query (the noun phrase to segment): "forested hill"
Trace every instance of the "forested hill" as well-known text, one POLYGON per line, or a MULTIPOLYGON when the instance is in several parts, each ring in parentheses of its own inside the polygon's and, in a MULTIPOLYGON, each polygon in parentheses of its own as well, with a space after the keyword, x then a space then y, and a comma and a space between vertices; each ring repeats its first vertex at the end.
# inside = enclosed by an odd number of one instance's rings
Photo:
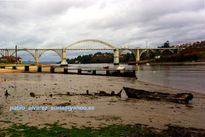
MULTIPOLYGON (((114 59, 113 53, 104 53, 98 52, 94 54, 85 55, 76 57, 77 58, 71 59, 67 59, 67 62, 70 64, 80 63, 84 64, 89 63, 113 63, 113 57, 114 59)), ((134 56, 132 54, 128 53, 124 55, 120 55, 120 62, 126 62, 134 60, 134 56)))

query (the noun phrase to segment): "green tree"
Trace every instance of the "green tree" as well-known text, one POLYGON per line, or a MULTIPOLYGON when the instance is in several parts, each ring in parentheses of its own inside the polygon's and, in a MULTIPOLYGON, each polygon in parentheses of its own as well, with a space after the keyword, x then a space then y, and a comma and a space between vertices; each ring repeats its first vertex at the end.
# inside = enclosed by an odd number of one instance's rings
POLYGON ((168 39, 164 44, 163 47, 165 48, 169 48, 170 47, 168 39))

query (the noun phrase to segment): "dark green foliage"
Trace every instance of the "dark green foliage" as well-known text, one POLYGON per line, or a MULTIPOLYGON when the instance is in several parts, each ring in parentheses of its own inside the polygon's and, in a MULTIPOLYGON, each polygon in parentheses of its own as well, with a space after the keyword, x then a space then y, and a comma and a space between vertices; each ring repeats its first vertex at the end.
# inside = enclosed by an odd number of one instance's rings
MULTIPOLYGON (((94 54, 91 54, 87 55, 79 56, 73 59, 67 59, 67 62, 70 64, 80 63, 84 64, 93 63, 113 63, 114 56, 113 53, 104 53, 98 52, 94 54)), ((120 58, 120 62, 127 63, 130 61, 135 61, 135 58, 133 54, 128 53, 124 55, 121 55, 120 58)))
POLYGON ((130 53, 126 53, 128 54, 122 55, 120 57, 120 62, 126 63, 130 61, 135 61, 135 57, 134 54, 130 53))
POLYGON ((163 62, 177 62, 192 61, 205 60, 205 56, 203 56, 205 53, 205 48, 197 48, 191 47, 189 48, 188 48, 184 50, 179 53, 175 53, 170 55, 161 55, 160 59, 156 59, 156 61, 163 62))
POLYGON ((165 48, 169 48, 170 47, 169 42, 170 41, 167 41, 165 42, 163 47, 165 48))
POLYGON ((157 48, 169 48, 170 46, 168 39, 163 45, 163 46, 157 48))
POLYGON ((193 54, 192 57, 193 60, 196 61, 198 60, 198 56, 195 54, 193 54))

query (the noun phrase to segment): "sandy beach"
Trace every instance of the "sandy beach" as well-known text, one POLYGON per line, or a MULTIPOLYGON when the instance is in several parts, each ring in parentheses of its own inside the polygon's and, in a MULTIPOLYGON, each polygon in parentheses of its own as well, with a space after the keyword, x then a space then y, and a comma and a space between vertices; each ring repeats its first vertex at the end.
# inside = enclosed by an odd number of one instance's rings
MULTIPOLYGON (((23 67, 17 70, 7 69, 0 69, 0 121, 8 121, 16 123, 28 123, 31 125, 42 127, 44 123, 51 123, 58 122, 62 124, 66 123, 62 126, 67 127, 75 126, 79 127, 83 126, 96 127, 114 124, 143 124, 152 127, 163 129, 169 124, 178 125, 184 127, 192 127, 201 129, 205 129, 205 96, 204 94, 165 87, 139 81, 134 78, 99 76, 93 76, 62 74, 40 73, 18 73, 23 71, 23 67), (118 97, 81 96, 79 95, 74 96, 58 95, 56 94, 66 94, 67 92, 74 93, 85 93, 87 89, 92 95, 96 92, 103 91, 110 93, 114 90, 117 94, 123 87, 129 87, 138 89, 142 89, 150 91, 154 91, 170 93, 177 93, 188 92, 193 93, 194 97, 191 103, 187 105, 160 101, 153 101, 134 99, 128 99, 123 92, 122 98, 118 97), (25 106, 26 108, 30 106, 46 106, 49 108, 53 106, 63 106, 61 105, 78 106, 93 106, 95 110, 85 110, 65 111, 61 110, 45 111, 25 111, 21 110, 17 111, 11 111, 9 110, 11 106, 25 106), (6 98, 4 94, 7 89, 10 95, 6 98), (31 92, 36 93, 35 97, 30 96, 31 92)), ((8 125, 6 123, 0 122, 0 129, 8 125)), ((37 70, 34 66, 31 70, 37 70)))

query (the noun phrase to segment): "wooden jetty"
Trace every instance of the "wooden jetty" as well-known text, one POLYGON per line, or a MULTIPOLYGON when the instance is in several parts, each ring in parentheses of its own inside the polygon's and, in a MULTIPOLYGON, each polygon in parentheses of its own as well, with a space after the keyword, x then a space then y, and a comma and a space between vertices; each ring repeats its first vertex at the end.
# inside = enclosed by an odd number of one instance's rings
POLYGON ((28 73, 58 73, 71 74, 86 75, 90 75, 107 76, 111 76, 128 77, 135 77, 136 79, 136 74, 135 70, 128 70, 122 69, 124 70, 107 69, 103 68, 100 70, 93 68, 89 69, 77 68, 72 68, 67 66, 53 65, 29 65, 21 66, 15 65, 17 66, 1 66, 0 68, 3 69, 9 68, 15 70, 21 70, 21 72, 28 73))

